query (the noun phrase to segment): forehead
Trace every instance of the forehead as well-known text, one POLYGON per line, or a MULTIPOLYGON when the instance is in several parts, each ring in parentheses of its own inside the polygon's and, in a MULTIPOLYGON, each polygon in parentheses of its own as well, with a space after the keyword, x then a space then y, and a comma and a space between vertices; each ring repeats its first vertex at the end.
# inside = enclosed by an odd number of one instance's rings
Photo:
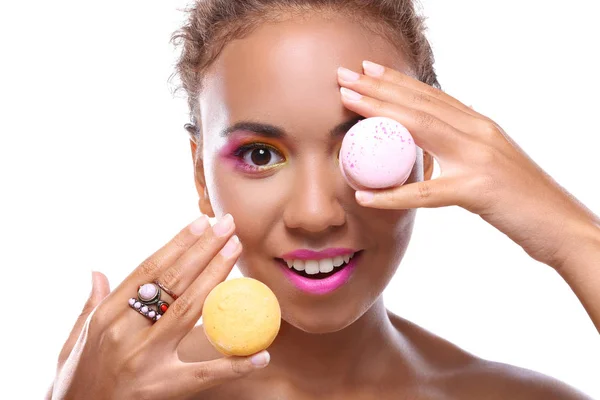
POLYGON ((368 59, 407 73, 408 69, 405 59, 397 49, 386 39, 344 17, 314 17, 265 24, 243 39, 235 40, 227 44, 218 58, 207 72, 202 93, 200 97, 202 120, 206 132, 210 132, 217 114, 231 123, 238 120, 247 119, 277 124, 291 131, 311 129, 318 123, 333 126, 350 113, 342 107, 336 75, 337 67, 342 66, 361 72, 361 61, 368 59))

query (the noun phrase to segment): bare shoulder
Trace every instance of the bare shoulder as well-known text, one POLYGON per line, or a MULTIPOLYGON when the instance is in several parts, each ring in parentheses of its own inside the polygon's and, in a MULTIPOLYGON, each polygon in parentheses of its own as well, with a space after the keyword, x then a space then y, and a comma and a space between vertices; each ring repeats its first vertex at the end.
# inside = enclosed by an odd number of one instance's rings
POLYGON ((556 379, 534 371, 506 364, 484 360, 473 355, 453 344, 416 325, 397 316, 390 314, 390 318, 398 330, 404 336, 422 364, 421 370, 426 371, 423 379, 434 388, 436 393, 444 393, 440 398, 449 399, 462 399, 495 400, 505 399, 520 400, 530 399, 551 400, 591 400, 591 398, 578 390, 556 379))
POLYGON ((469 391, 469 398, 488 399, 504 399, 508 398, 518 400, 532 399, 547 400, 592 400, 589 396, 574 388, 552 377, 520 367, 484 360, 480 360, 459 374, 454 384, 448 384, 453 391, 469 391))
MULTIPOLYGON (((419 376, 419 398, 451 400, 455 399, 466 400, 538 400, 592 400, 592 398, 572 387, 556 379, 537 372, 514 366, 481 359, 473 355, 444 339, 400 317, 390 314, 391 320, 412 353, 411 357, 415 370, 415 376, 419 376)), ((201 326, 196 326, 186 337, 179 346, 179 354, 182 360, 188 362, 212 360, 222 357, 210 344, 201 326)), ((206 392, 204 399, 222 398, 224 388, 206 392)), ((230 385, 229 389, 233 393, 244 388, 238 385, 230 385)))

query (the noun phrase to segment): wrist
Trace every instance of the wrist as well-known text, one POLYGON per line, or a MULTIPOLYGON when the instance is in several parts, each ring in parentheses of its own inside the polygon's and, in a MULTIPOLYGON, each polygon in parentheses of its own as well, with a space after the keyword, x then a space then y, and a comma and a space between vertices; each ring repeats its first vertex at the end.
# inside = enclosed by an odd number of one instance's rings
POLYGON ((600 286, 600 223, 594 218, 588 223, 581 223, 577 229, 570 232, 565 232, 566 235, 573 235, 569 238, 570 248, 565 253, 561 253, 562 261, 557 265, 552 265, 570 287, 578 298, 587 312, 599 333, 600 331, 600 291, 597 290, 600 286))
POLYGON ((600 265, 600 220, 595 218, 582 221, 577 221, 564 230, 565 238, 562 249, 558 252, 552 267, 563 276, 575 273, 574 269, 580 268, 585 265, 600 265))

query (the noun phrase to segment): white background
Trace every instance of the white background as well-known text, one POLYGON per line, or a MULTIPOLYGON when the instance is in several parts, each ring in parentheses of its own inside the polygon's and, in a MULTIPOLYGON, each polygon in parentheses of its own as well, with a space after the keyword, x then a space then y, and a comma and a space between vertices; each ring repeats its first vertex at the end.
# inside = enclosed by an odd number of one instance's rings
MULTIPOLYGON (((40 399, 53 376, 56 357, 89 292, 91 269, 103 271, 115 287, 132 268, 198 215, 188 140, 182 128, 188 114, 183 98, 173 98, 167 83, 176 54, 167 39, 181 22, 185 1, 109 0, 95 2, 30 0, 0 3, 0 247, 4 297, 1 320, 3 365, 12 371, 2 377, 3 398, 40 399)), ((594 211, 600 212, 597 170, 600 94, 598 48, 600 30, 595 0, 552 1, 428 0, 423 2, 440 81, 447 92, 497 121, 543 168, 594 211)), ((556 377, 600 399, 600 337, 569 287, 548 267, 532 260, 514 243, 476 216, 456 208, 420 211, 411 245, 398 273, 386 291, 386 303, 394 311, 482 357, 534 369, 556 377)))

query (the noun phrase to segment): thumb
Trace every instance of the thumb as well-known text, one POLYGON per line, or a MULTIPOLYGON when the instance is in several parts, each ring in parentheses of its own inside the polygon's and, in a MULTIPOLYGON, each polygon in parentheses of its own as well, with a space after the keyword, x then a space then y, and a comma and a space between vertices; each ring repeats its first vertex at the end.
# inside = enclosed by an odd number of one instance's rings
POLYGON ((205 390, 211 387, 222 384, 229 381, 241 378, 259 369, 265 368, 270 363, 270 355, 266 350, 258 353, 252 356, 244 357, 227 357, 205 362, 190 363, 185 366, 185 371, 180 375, 183 381, 180 386, 190 391, 188 393, 205 390))
POLYGON ((85 304, 81 313, 77 319, 71 332, 61 351, 58 364, 60 368, 71 352, 76 342, 89 315, 96 307, 110 292, 110 285, 107 278, 102 272, 92 271, 92 288, 89 296, 85 304))
POLYGON ((92 271, 92 289, 90 293, 90 296, 83 309, 82 314, 86 314, 86 318, 91 312, 110 292, 110 285, 107 277, 103 273, 95 271, 92 271))

